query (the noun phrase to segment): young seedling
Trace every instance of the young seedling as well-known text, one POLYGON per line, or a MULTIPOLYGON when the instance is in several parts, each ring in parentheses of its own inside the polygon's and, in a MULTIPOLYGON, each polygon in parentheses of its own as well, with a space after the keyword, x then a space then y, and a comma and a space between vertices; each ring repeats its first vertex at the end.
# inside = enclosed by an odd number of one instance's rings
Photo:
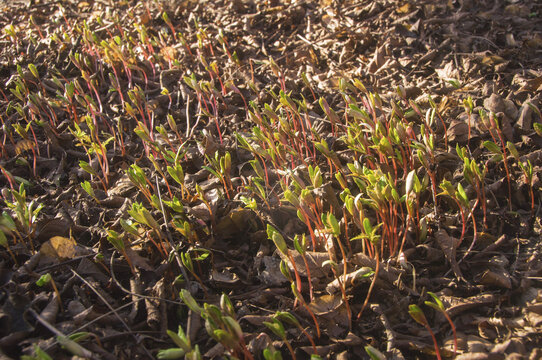
POLYGON ((280 338, 282 342, 286 345, 291 355, 293 360, 297 360, 295 355, 294 350, 291 345, 287 338, 285 329, 283 325, 280 320, 275 317, 273 317, 268 321, 264 321, 263 324, 276 335, 280 338))
POLYGON ((268 224, 267 227, 267 234, 269 239, 273 241, 275 245, 282 255, 288 259, 294 270, 296 281, 294 282, 290 275, 288 268, 284 261, 281 264, 281 271, 285 277, 291 281, 291 288, 296 300, 300 302, 305 308, 312 318, 314 322, 318 339, 320 336, 320 330, 318 322, 313 312, 307 304, 301 294, 301 280, 295 261, 286 244, 284 238, 272 225, 268 224))
POLYGON ((135 276, 136 274, 135 269, 130 258, 127 253, 126 250, 123 238, 123 236, 114 230, 109 229, 107 230, 108 236, 107 234, 107 239, 115 249, 121 253, 123 255, 127 262, 133 275, 135 276))
POLYGON ((80 184, 84 191, 93 199, 98 203, 100 203, 100 200, 97 198, 93 188, 89 181, 85 181, 80 184))
POLYGON ((378 350, 370 345, 366 345, 368 346, 365 346, 365 350, 371 359, 372 360, 386 360, 386 356, 383 354, 378 350))
POLYGON ((422 310, 417 305, 413 304, 409 305, 409 313, 414 320, 418 323, 426 328, 430 334, 432 338, 434 344, 436 355, 438 360, 442 360, 439 349, 437 341, 434 333, 429 325, 427 320, 422 310))
POLYGON ((218 150, 215 154, 214 158, 207 156, 206 157, 209 162, 211 166, 204 166, 202 167, 208 171, 221 181, 222 183, 228 199, 231 199, 231 195, 234 191, 233 186, 231 180, 231 156, 229 152, 226 152, 224 156, 220 156, 218 150))
POLYGON ((8 214, 4 212, 2 218, 0 218, 0 246, 4 247, 7 250, 11 257, 15 265, 19 265, 16 258, 9 245, 9 241, 6 236, 6 232, 7 233, 12 235, 14 239, 15 237, 12 233, 13 229, 15 228, 15 224, 13 222, 13 226, 11 230, 9 226, 5 226, 8 225, 5 220, 7 215, 8 218, 9 216, 8 214))
POLYGON ((357 316, 358 319, 360 319, 363 312, 367 305, 371 295, 379 273, 380 267, 380 259, 378 245, 380 243, 381 239, 380 235, 377 234, 378 229, 383 224, 379 224, 373 227, 369 219, 364 217, 363 222, 363 233, 356 237, 351 240, 360 239, 366 239, 374 246, 375 254, 375 259, 376 265, 373 279, 371 283, 365 300, 360 311, 357 316))
POLYGON ((473 100, 472 99, 470 95, 465 99, 463 101, 463 105, 467 114, 468 118, 467 119, 468 130, 467 147, 468 148, 470 149, 469 145, 471 137, 471 119, 474 106, 473 100))
MULTIPOLYGON (((344 279, 346 279, 347 269, 347 263, 348 263, 344 249, 339 237, 341 233, 340 226, 335 216, 330 212, 322 213, 321 218, 322 222, 325 227, 325 232, 326 232, 332 235, 331 242, 334 238, 339 246, 343 260, 344 267, 343 268, 343 273, 344 279)), ((349 329, 353 328, 352 327, 352 314, 349 303, 346 293, 344 282, 341 278, 336 269, 335 266, 331 266, 332 270, 336 279, 338 281, 344 303, 346 308, 349 321, 349 329)), ((330 261, 334 262, 334 254, 330 254, 330 261)), ((330 249, 327 250, 330 252, 330 249)))
POLYGON ((296 234, 294 240, 294 247, 302 257, 307 271, 307 275, 309 286, 309 298, 311 302, 313 299, 313 288, 312 284, 310 268, 309 267, 306 256, 306 238, 305 234, 303 234, 301 244, 299 241, 299 236, 300 235, 296 234))
POLYGON ((460 212, 462 229, 458 245, 459 246, 463 240, 465 235, 466 227, 465 209, 469 207, 469 201, 467 196, 461 183, 457 183, 457 191, 450 182, 444 179, 439 186, 443 191, 437 195, 446 195, 452 198, 456 203, 460 212))
POLYGON ((34 234, 36 227, 36 221, 38 216, 44 205, 40 204, 35 207, 36 203, 33 199, 28 205, 26 202, 26 191, 23 183, 21 183, 18 191, 13 190, 9 190, 12 198, 12 201, 5 199, 6 204, 15 214, 15 219, 23 231, 23 232, 28 238, 32 252, 35 252, 33 241, 34 234))
POLYGON ((432 297, 433 301, 425 301, 425 304, 442 313, 450 324, 453 333, 454 339, 454 358, 457 352, 457 338, 456 329, 454 324, 444 307, 444 306, 442 302, 438 297, 437 295, 431 292, 427 293, 432 297))
POLYGON ((531 215, 534 215, 534 208, 535 204, 534 200, 533 183, 533 167, 531 161, 527 159, 527 162, 525 163, 521 161, 519 154, 514 144, 510 142, 507 142, 507 148, 512 155, 514 157, 523 173, 525 178, 525 182, 526 182, 529 188, 529 192, 531 200, 531 215))
POLYGON ((291 314, 289 312, 277 311, 273 317, 283 322, 297 327, 307 338, 311 344, 314 354, 316 354, 317 353, 316 346, 313 339, 309 334, 301 325, 297 319, 291 314))
MULTIPOLYGON (((473 212, 481 201, 483 214, 483 224, 486 228, 486 215, 487 211, 486 206, 485 185, 484 184, 487 171, 487 165, 481 171, 480 167, 475 160, 470 158, 465 148, 461 148, 456 144, 456 151, 458 155, 463 161, 463 173, 464 177, 473 187, 477 195, 477 200, 471 208, 470 215, 468 216, 474 216, 473 212)), ((473 217, 473 226, 476 232, 476 224, 473 217)), ((467 206, 468 209, 471 206, 467 206)))
POLYGON ((263 351, 263 355, 265 360, 281 360, 283 359, 281 353, 275 349, 272 345, 270 345, 265 349, 263 351))
POLYGON ((50 273, 47 273, 43 275, 36 281, 36 286, 42 287, 48 284, 50 284, 54 291, 57 298, 57 302, 62 312, 63 305, 62 307, 62 304, 61 297, 55 282, 50 273))
POLYGON ((27 355, 23 355, 21 356, 21 360, 53 360, 53 358, 51 357, 37 345, 34 345, 34 356, 27 355))
POLYGON ((168 252, 165 247, 161 233, 160 226, 156 221, 150 212, 140 203, 136 202, 132 204, 132 208, 126 212, 137 222, 141 224, 149 227, 153 233, 157 236, 159 240, 159 244, 151 237, 153 236, 148 236, 149 240, 153 243, 164 259, 168 259, 168 252))
POLYGON ((246 360, 253 360, 253 356, 249 352, 245 343, 243 332, 238 322, 231 316, 226 314, 232 313, 233 309, 229 300, 226 295, 223 295, 221 301, 222 309, 212 304, 204 303, 203 308, 198 305, 188 290, 182 289, 179 295, 183 302, 195 313, 199 314, 205 322, 205 328, 210 337, 222 344, 230 355, 239 358, 242 354, 246 360))
POLYGON ((506 148, 506 143, 502 132, 499 125, 498 120, 493 112, 490 112, 489 117, 485 112, 481 111, 480 114, 481 119, 488 129, 494 141, 493 142, 487 141, 484 142, 484 146, 491 152, 495 155, 496 159, 502 158, 503 162, 507 180, 509 200, 509 210, 512 211, 512 200, 511 181, 507 158, 508 156, 506 148), (496 132, 498 138, 501 144, 500 150, 496 144, 497 142, 493 132, 496 132))
MULTIPOLYGON (((208 292, 207 294, 206 286, 204 285, 202 280, 197 274, 194 267, 192 256, 189 250, 188 252, 180 253, 180 257, 182 262, 184 266, 196 279, 201 286, 204 292, 205 297, 208 297, 208 292)), ((201 254, 202 255, 197 256, 194 260, 199 262, 203 260, 208 257, 209 253, 210 252, 206 251, 201 254)))
POLYGON ((177 333, 174 332, 168 329, 167 332, 168 335, 179 348, 172 348, 164 350, 160 350, 157 355, 157 359, 178 359, 185 356, 185 359, 201 359, 201 355, 197 344, 193 349, 192 347, 190 339, 188 338, 180 325, 179 325, 177 333))

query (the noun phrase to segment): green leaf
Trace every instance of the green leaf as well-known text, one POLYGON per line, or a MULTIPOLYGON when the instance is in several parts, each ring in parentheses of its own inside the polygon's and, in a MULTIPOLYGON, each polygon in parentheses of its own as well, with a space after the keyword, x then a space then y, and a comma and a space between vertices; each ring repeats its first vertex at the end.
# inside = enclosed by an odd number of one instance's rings
POLYGON ((235 348, 237 347, 237 343, 233 335, 226 331, 221 329, 215 329, 213 333, 213 338, 215 338, 218 342, 222 343, 225 347, 230 348, 235 348))
MULTIPOLYGON (((407 195, 408 194, 413 190, 414 186, 415 177, 417 177, 416 172, 417 171, 413 170, 409 172, 406 179, 406 187, 405 191, 407 195)), ((419 183, 419 178, 418 181, 419 183)))
POLYGON ((498 155, 502 155, 502 152, 498 145, 491 141, 488 140, 483 142, 483 146, 487 148, 491 153, 498 155))
POLYGON ((139 234, 139 233, 136 227, 134 226, 132 221, 128 219, 128 220, 123 219, 121 218, 119 222, 120 222, 121 226, 124 230, 125 231, 135 236, 138 236, 139 234))
POLYGON ((144 209, 141 203, 134 203, 133 205, 132 203, 132 207, 129 211, 128 209, 128 214, 134 218, 138 223, 142 224, 146 224, 146 220, 144 215, 143 214, 142 209, 144 209))
POLYGON ((515 159, 518 160, 519 160, 519 154, 516 147, 515 146, 512 142, 508 141, 507 143, 507 147, 510 152, 515 159))
POLYGON ((80 342, 92 336, 92 334, 88 332, 78 332, 68 336, 69 338, 70 339, 76 342, 80 342))
POLYGON ((94 170, 89 164, 90 163, 81 160, 80 162, 79 160, 79 165, 83 170, 92 175, 96 175, 97 174, 94 170))
POLYGON ((423 312, 417 305, 413 304, 412 304, 410 305, 409 306, 409 311, 408 311, 412 318, 418 323, 424 326, 428 326, 428 323, 426 318, 423 312))
POLYGON ((373 228, 371 224, 369 219, 368 218, 364 218, 363 221, 363 227, 366 235, 368 235, 372 234, 373 230, 373 228))
POLYGON ((289 312, 277 311, 274 316, 275 317, 279 320, 295 326, 299 328, 301 325, 297 319, 290 313, 289 312))
POLYGON ((36 354, 38 360, 53 360, 46 352, 42 350, 39 346, 35 345, 34 347, 34 351, 36 354))
POLYGON ((432 307, 437 310, 444 312, 445 310, 444 306, 442 302, 436 294, 428 291, 427 293, 432 297, 434 302, 425 301, 425 304, 432 307))
POLYGON ((272 225, 268 224, 267 227, 267 232, 268 238, 274 242, 278 250, 286 256, 288 252, 288 248, 285 241, 283 237, 272 225))
POLYGON ((192 296, 188 290, 184 289, 182 289, 179 294, 180 297, 185 304, 186 305, 193 311, 199 314, 201 314, 203 310, 197 303, 192 296))
POLYGON ((107 230, 108 236, 107 235, 107 240, 118 250, 122 252, 125 250, 124 242, 120 236, 116 231, 112 230, 107 230))
POLYGON ((36 79, 38 79, 40 78, 40 74, 38 72, 38 68, 37 70, 36 65, 32 64, 28 64, 28 69, 36 79))
POLYGON ((170 201, 163 200, 164 203, 173 210, 177 213, 182 214, 184 214, 184 207, 182 203, 178 198, 174 196, 172 200, 170 201))
POLYGON ((196 253, 198 255, 192 260, 198 261, 202 261, 206 259, 211 253, 210 250, 205 249, 201 248, 197 248, 199 249, 193 249, 188 252, 192 253, 196 253))
POLYGON ((339 236, 341 232, 339 223, 338 222, 335 216, 330 212, 327 215, 327 221, 329 225, 330 225, 334 236, 339 236))
POLYGON ((460 84, 459 80, 455 79, 448 79, 447 82, 449 83, 457 89, 461 88, 461 82, 460 84))
POLYGON ((268 322, 264 321, 263 324, 276 335, 283 340, 287 339, 286 338, 286 333, 284 327, 281 322, 277 319, 275 318, 271 318, 271 321, 268 322))
POLYGON ((153 229, 158 231, 160 227, 159 225, 147 209, 143 208, 142 210, 142 214, 145 219, 145 223, 150 227, 153 229))
POLYGON ((157 358, 160 359, 170 360, 171 359, 179 359, 186 355, 184 354, 186 353, 183 349, 177 348, 171 348, 164 350, 160 350, 157 355, 157 358))
POLYGON ((86 193, 93 198, 96 198, 95 194, 91 185, 90 182, 86 181, 85 181, 81 183, 81 186, 86 193))
POLYGON ((296 284, 293 282, 291 282, 291 288, 292 292, 297 299, 301 301, 301 303, 304 303, 304 300, 302 296, 297 288, 296 284))
POLYGON ((235 318, 235 310, 232 303, 228 296, 224 293, 221 295, 220 302, 220 306, 223 311, 227 314, 233 318, 234 316, 235 318))
POLYGON ((272 345, 269 345, 269 347, 263 350, 263 355, 265 360, 282 360, 282 356, 281 353, 273 348, 272 345))
POLYGON ((283 275, 291 282, 293 281, 292 277, 289 270, 287 263, 283 260, 281 260, 280 266, 280 270, 283 275))
POLYGON ((57 340, 63 347, 74 355, 84 358, 89 358, 93 357, 91 353, 80 345, 75 342, 64 336, 57 336, 57 340))
POLYGON ((291 203, 294 207, 299 208, 300 206, 300 202, 298 197, 290 190, 286 190, 283 195, 286 200, 291 203))
POLYGON ((9 246, 8 240, 4 232, 5 231, 0 230, 0 246, 5 247, 3 248, 8 248, 9 246))
POLYGON ((178 333, 176 333, 170 330, 167 330, 167 333, 170 338, 174 341, 176 345, 180 347, 183 351, 188 352, 191 350, 190 342, 188 338, 186 336, 181 326, 179 325, 178 333))
POLYGON ((468 206, 469 201, 466 193, 461 183, 458 183, 457 186, 457 193, 458 197, 463 203, 463 204, 468 206))
POLYGON ((367 345, 366 347, 365 345, 365 350, 372 360, 386 360, 386 359, 385 355, 375 348, 369 345, 367 345))
POLYGON ((299 237, 297 233, 294 238, 294 247, 299 254, 303 254, 305 253, 305 249, 303 248, 299 242, 299 237))
POLYGON ((235 334, 238 340, 242 340, 244 336, 241 328, 238 322, 230 316, 223 316, 222 318, 227 327, 230 332, 231 333, 235 334))
POLYGON ((194 271, 193 264, 191 256, 187 253, 180 253, 181 260, 184 266, 191 272, 193 272, 194 271))
POLYGON ((473 100, 472 99, 470 95, 469 95, 467 99, 463 99, 463 104, 465 109, 467 113, 472 113, 474 106, 473 100))
POLYGON ((43 275, 36 281, 36 285, 40 287, 42 287, 51 282, 52 278, 51 274, 49 273, 47 273, 43 275))

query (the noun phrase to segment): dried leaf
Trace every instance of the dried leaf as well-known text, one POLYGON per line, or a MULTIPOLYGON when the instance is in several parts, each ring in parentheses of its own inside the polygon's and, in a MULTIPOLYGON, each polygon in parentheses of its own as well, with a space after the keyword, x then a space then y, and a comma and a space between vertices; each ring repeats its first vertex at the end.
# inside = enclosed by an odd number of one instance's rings
POLYGON ((459 239, 449 236, 447 232, 443 229, 439 229, 435 235, 435 239, 443 251, 446 258, 450 264, 454 273, 458 279, 462 279, 463 276, 459 267, 457 263, 456 256, 456 251, 459 244, 459 239))
POLYGON ((497 268, 499 269, 488 270, 484 271, 480 276, 478 282, 483 285, 501 287, 499 288, 511 289, 512 285, 509 273, 503 268, 497 268))
POLYGON ((45 255, 56 258, 61 259, 70 259, 74 258, 78 256, 78 251, 77 244, 74 239, 60 236, 54 236, 48 241, 42 245, 40 251, 45 255))

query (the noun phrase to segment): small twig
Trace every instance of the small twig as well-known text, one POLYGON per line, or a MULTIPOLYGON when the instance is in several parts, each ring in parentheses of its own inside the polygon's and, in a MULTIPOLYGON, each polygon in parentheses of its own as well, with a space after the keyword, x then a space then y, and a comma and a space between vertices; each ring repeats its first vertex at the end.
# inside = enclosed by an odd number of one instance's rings
MULTIPOLYGON (((74 270, 70 269, 74 275, 75 275, 92 290, 113 313, 119 320, 128 331, 133 332, 129 326, 113 307, 112 305, 108 303, 101 293, 100 293, 85 279, 81 276, 74 270)), ((153 358, 152 354, 149 351, 143 344, 140 344, 142 348, 146 354, 149 358, 153 358)), ((133 339, 135 340, 136 344, 140 343, 136 336, 132 335, 133 339)))
MULTIPOLYGON (((67 339, 72 342, 74 340, 69 340, 67 336, 57 329, 40 315, 31 308, 27 311, 32 314, 37 320, 40 323, 59 338, 63 338, 67 339)), ((77 343, 74 342, 77 346, 77 350, 81 353, 76 355, 80 356, 84 356, 85 358, 92 359, 97 359, 97 357, 90 351, 86 349, 77 343)), ((59 342, 58 338, 56 342, 59 342)))
MULTIPOLYGON (((188 138, 192 137, 193 134, 195 130, 201 119, 201 114, 200 116, 201 108, 201 104, 198 104, 198 113, 196 122, 192 128, 191 128, 189 133, 188 138)), ((187 123, 188 121, 188 116, 187 118, 187 123)), ((188 132, 188 127, 187 130, 188 132)))
POLYGON ((189 138, 190 134, 190 122, 189 111, 190 101, 190 97, 187 93, 186 100, 186 135, 187 139, 189 138))
POLYGON ((387 347, 386 351, 392 351, 395 347, 396 349, 396 336, 394 331, 393 330, 391 325, 379 304, 371 304, 370 306, 371 310, 377 313, 378 314, 383 326, 384 326, 387 339, 387 347))
POLYGON ((173 240, 170 232, 167 225, 168 223, 164 206, 162 201, 161 194, 158 182, 158 178, 155 174, 156 187, 161 208, 163 216, 165 229, 166 229, 166 233, 171 251, 173 251, 178 265, 186 282, 186 288, 188 289, 190 286, 190 281, 187 273, 178 253, 173 246, 173 240))
MULTIPOLYGON (((158 297, 139 294, 133 292, 125 288, 117 279, 114 272, 113 265, 113 256, 112 256, 111 255, 110 268, 111 276, 113 281, 119 288, 119 289, 127 294, 138 297, 142 299, 153 300, 158 300, 167 302, 172 304, 179 305, 180 303, 181 302, 158 297)), ((114 255, 116 251, 115 250, 113 254, 114 255)), ((133 300, 130 304, 134 302, 133 300)))

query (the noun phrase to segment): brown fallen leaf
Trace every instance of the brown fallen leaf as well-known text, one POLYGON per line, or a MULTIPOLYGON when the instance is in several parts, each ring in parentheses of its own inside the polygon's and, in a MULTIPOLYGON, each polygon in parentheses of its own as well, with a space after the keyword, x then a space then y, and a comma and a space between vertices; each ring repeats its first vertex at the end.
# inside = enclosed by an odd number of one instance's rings
POLYGON ((211 280, 215 282, 218 285, 222 287, 237 287, 237 285, 242 285, 239 277, 228 269, 225 268, 220 270, 220 272, 215 269, 214 268, 211 274, 211 280))
POLYGON ((338 296, 326 294, 317 298, 308 305, 314 313, 319 316, 331 314, 339 308, 343 304, 342 297, 338 296))
POLYGON ((281 286, 289 281, 282 274, 280 270, 280 261, 277 257, 265 256, 263 259, 264 268, 258 275, 259 280, 264 284, 271 286, 281 286))
POLYGON ((40 251, 41 253, 50 257, 61 259, 72 259, 78 256, 77 244, 74 239, 60 236, 54 236, 42 245, 40 251))
POLYGON ((385 45, 382 45, 376 49, 373 57, 367 66, 368 66, 368 70, 371 74, 372 73, 376 72, 385 62, 385 45))
POLYGON ((490 54, 483 57, 481 63, 487 66, 493 66, 493 67, 497 65, 502 64, 506 62, 506 60, 501 57, 497 55, 490 54))
POLYGON ((345 276, 341 276, 339 282, 339 279, 335 279, 326 286, 326 291, 331 295, 336 293, 341 290, 341 284, 345 284, 346 287, 354 286, 364 280, 365 278, 369 283, 373 277, 371 276, 374 272, 372 268, 367 267, 363 267, 355 271, 347 274, 345 276))
MULTIPOLYGON (((329 271, 329 266, 324 267, 323 263, 329 260, 329 256, 327 252, 315 252, 307 251, 305 255, 309 268, 310 274, 312 278, 327 278, 329 271)), ((295 262, 296 268, 300 275, 304 276, 308 275, 306 267, 302 256, 297 252, 292 251, 291 254, 295 262)), ((295 271, 288 257, 279 252, 279 254, 287 263, 291 271, 295 271)))
POLYGON ((450 317, 454 317, 464 312, 473 308, 482 306, 489 305, 496 303, 499 299, 493 294, 481 294, 473 297, 463 298, 451 296, 440 294, 439 296, 441 300, 444 304, 450 317))
POLYGON ((129 247, 126 247, 125 250, 126 255, 129 259, 132 265, 139 268, 149 271, 153 271, 154 269, 153 267, 149 265, 148 261, 149 260, 137 254, 138 253, 129 247))
POLYGON ((479 276, 478 283, 484 285, 489 286, 493 286, 507 289, 511 289, 512 287, 510 276, 508 272, 503 268, 499 268, 492 270, 486 270, 479 276))
POLYGON ((525 83, 518 91, 530 91, 528 92, 541 91, 542 89, 542 76, 535 77, 537 78, 527 80, 525 83))
POLYGON ((435 239, 443 251, 446 258, 450 264, 454 273, 458 279, 464 279, 460 269, 456 259, 456 251, 459 244, 459 239, 449 236, 447 232, 443 229, 439 229, 435 235, 435 239))
MULTIPOLYGON (((456 142, 462 144, 466 143, 468 139, 468 125, 466 121, 461 120, 457 119, 453 119, 447 130, 448 140, 452 143, 456 142)), ((471 130, 472 132, 472 127, 471 130)))

